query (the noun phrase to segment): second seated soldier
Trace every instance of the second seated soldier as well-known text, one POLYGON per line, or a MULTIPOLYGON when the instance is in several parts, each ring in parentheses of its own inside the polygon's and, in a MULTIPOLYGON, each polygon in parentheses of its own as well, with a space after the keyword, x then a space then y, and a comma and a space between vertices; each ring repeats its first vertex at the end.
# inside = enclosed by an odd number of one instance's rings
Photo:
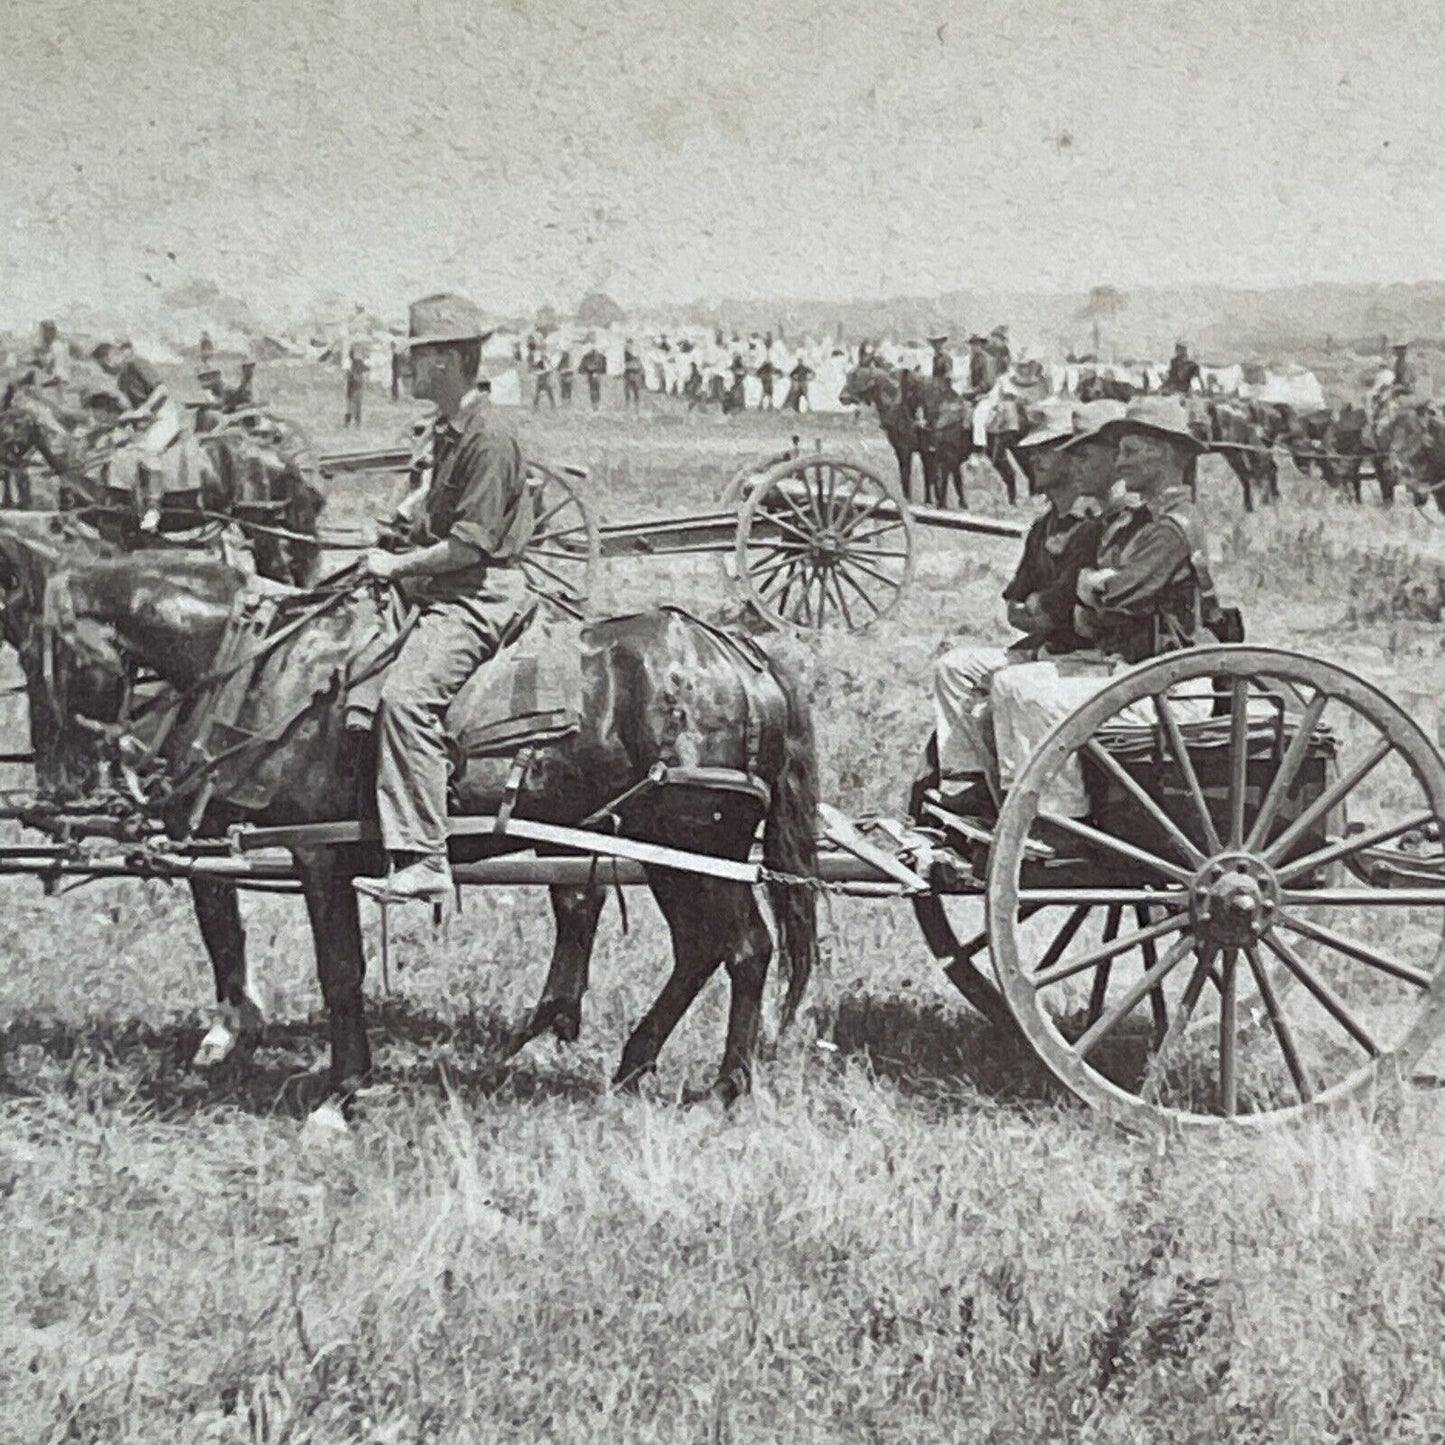
POLYGON ((1047 656, 1063 656, 1091 645, 1074 628, 1077 582, 1082 569, 1095 564, 1100 535, 1098 494, 1107 489, 1114 469, 1113 444, 1099 441, 1099 428, 1122 413, 1122 406, 1105 403, 1106 409, 1053 406, 1020 444, 1019 457, 1028 471, 1031 491, 1047 498, 1048 508, 1029 528, 1016 572, 1003 592, 1010 625, 1023 634, 1007 647, 965 645, 951 649, 935 665, 934 694, 939 785, 945 807, 971 817, 990 818, 997 807, 991 783, 996 773, 990 699, 992 683, 1001 670, 1047 656))
POLYGON ((447 854, 447 760, 444 727, 445 710, 477 668, 522 633, 533 617, 536 605, 518 565, 532 534, 534 518, 519 441, 492 408, 489 383, 478 379, 484 333, 476 325, 457 320, 415 320, 411 347, 415 396, 437 404, 431 479, 409 533, 411 549, 399 554, 377 549, 365 555, 371 576, 400 582, 421 612, 384 679, 376 721, 378 818, 389 867, 385 877, 356 880, 358 890, 385 901, 444 898, 453 888, 447 854))

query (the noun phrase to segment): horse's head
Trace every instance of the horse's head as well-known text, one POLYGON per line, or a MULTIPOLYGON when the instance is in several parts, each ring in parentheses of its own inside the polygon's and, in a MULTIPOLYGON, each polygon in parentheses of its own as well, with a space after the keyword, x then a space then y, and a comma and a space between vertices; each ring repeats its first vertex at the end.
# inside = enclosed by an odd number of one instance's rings
POLYGON ((898 399, 900 384, 888 368, 880 363, 872 362, 851 370, 839 395, 840 404, 860 406, 865 405, 885 406, 898 399))
POLYGON ((68 564, 99 554, 105 546, 96 535, 55 513, 8 513, 0 523, 0 636, 17 651, 26 680, 37 779, 43 792, 54 797, 78 796, 94 788, 100 773, 100 736, 90 722, 109 723, 119 717, 127 675, 119 652, 105 627, 77 620, 68 604, 68 564))
POLYGON ((19 466, 37 448, 39 441, 39 430, 35 420, 26 409, 11 404, 7 403, 0 412, 0 467, 9 468, 19 466))

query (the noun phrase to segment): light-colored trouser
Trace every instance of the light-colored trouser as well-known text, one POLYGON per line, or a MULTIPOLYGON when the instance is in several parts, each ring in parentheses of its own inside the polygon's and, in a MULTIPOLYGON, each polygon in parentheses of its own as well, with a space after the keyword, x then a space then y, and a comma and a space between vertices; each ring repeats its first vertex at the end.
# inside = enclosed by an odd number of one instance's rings
POLYGON ((153 429, 112 453, 108 465, 108 481, 111 486, 126 490, 132 496, 138 516, 161 506, 164 496, 171 492, 192 490, 201 487, 203 464, 199 443, 191 436, 173 436, 164 444, 153 429))
MULTIPOLYGON (((935 702, 941 775, 945 777, 971 774, 992 777, 1003 791, 1010 789, 1053 728, 1102 690, 1127 664, 1093 654, 1025 662, 999 648, 959 647, 941 658, 935 672, 935 702)), ((1041 786, 1040 809, 1075 818, 1085 817, 1089 805, 1077 756, 1067 758, 1041 786)), ((1157 721, 1151 704, 1146 701, 1126 707, 1109 719, 1112 724, 1154 726, 1157 721)), ((1211 701, 1201 697, 1174 700, 1173 713, 1181 723, 1209 717, 1211 701)))
POLYGON ((507 587, 485 596, 424 604, 422 614, 387 672, 378 704, 377 803, 382 844, 390 853, 445 854, 447 841, 447 764, 444 721, 447 708, 473 673, 518 633, 531 609, 520 590, 507 587))
MULTIPOLYGON (((1001 788, 1009 789, 1055 726, 1103 690, 1112 678, 1128 668, 1121 660, 1086 654, 1021 664, 1002 671, 994 678, 991 695, 1001 788)), ((1089 809, 1078 755, 1071 755, 1041 784, 1039 809, 1082 819, 1089 809)), ((1197 695, 1171 698, 1171 710, 1179 723, 1202 721, 1211 715, 1213 698, 1197 695)), ((1123 708, 1109 717, 1108 724, 1153 727, 1158 723, 1152 703, 1146 699, 1123 708)))
POLYGON ((1019 660, 1000 647, 963 645, 953 648, 936 661, 933 680, 935 719, 940 774, 944 779, 996 774, 990 690, 995 674, 1019 660))

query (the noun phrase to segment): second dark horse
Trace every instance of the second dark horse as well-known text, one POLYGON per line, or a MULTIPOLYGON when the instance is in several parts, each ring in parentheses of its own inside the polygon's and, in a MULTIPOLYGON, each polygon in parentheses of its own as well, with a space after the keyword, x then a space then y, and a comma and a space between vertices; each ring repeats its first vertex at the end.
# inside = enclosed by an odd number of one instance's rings
MULTIPOLYGON (((659 763, 761 781, 760 791, 660 786, 623 813, 626 831, 664 845, 736 860, 746 859, 760 820, 765 864, 777 873, 805 879, 815 875, 816 762, 809 713, 793 682, 776 662, 754 657, 698 620, 665 609, 601 622, 585 633, 583 721, 578 733, 537 750, 516 801, 514 817, 574 825, 618 799, 659 763)), ((358 590, 319 608, 315 594, 294 600, 277 616, 276 632, 315 609, 258 663, 248 693, 247 728, 276 739, 241 773, 246 785, 229 788, 221 774, 200 830, 214 832, 236 819, 283 825, 350 819, 365 785, 365 752, 345 733, 341 680, 376 616, 376 598, 358 590)), ((50 583, 66 593, 60 611, 84 647, 66 666, 155 672, 184 702, 172 737, 186 737, 186 710, 202 697, 246 579, 218 562, 139 555, 81 565, 50 583)), ((648 866, 648 882, 672 932, 675 964, 668 982, 626 1043, 616 1080, 628 1084, 652 1069, 662 1046, 707 979, 722 964, 732 981, 728 1034, 714 1091, 729 1098, 748 1088, 772 943, 748 883, 648 866)), ((330 1020, 332 1090, 344 1099, 371 1071, 362 988, 365 964, 353 877, 377 863, 365 845, 316 845, 292 849, 309 913, 320 981, 330 1020)), ((549 1031, 575 1038, 603 890, 595 886, 551 889, 558 936, 542 999, 523 1029, 523 1038, 549 1031)), ((783 1021, 795 1012, 817 957, 816 912, 812 891, 773 879, 768 888, 789 980, 783 1021)), ((34 726, 76 740, 75 704, 62 709, 32 656, 26 666, 34 726)), ((203 931, 218 972, 244 962, 244 938, 233 895, 203 931)), ((496 812, 500 795, 471 788, 463 778, 458 807, 466 815, 496 812)), ((68 649, 53 635, 30 645, 49 647, 54 674, 68 649)), ((50 748, 37 746, 42 784, 50 748)))

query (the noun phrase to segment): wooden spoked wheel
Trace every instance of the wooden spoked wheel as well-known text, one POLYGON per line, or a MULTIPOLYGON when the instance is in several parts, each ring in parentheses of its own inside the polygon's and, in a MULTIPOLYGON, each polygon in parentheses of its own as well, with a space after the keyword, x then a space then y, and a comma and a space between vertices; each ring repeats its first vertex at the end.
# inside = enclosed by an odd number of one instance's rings
POLYGON ((535 530, 519 564, 529 588, 567 614, 580 619, 586 616, 601 552, 598 528, 576 480, 537 463, 529 463, 526 486, 534 502, 535 530))
POLYGON ((816 630, 837 624, 854 631, 886 618, 895 610, 912 580, 914 564, 914 521, 899 488, 847 457, 819 454, 779 461, 751 483, 740 513, 734 558, 738 590, 760 615, 776 625, 816 630))
POLYGON ((1382 692, 1338 666, 1284 651, 1226 646, 1172 654, 1118 675, 1057 726, 1032 756, 1008 793, 991 849, 986 902, 991 959, 1006 1001, 1023 1035, 1054 1075, 1081 1098, 1127 1123, 1271 1124, 1350 1099, 1404 1077, 1440 1031, 1445 993, 1445 881, 1396 887, 1359 883, 1345 871, 1356 856, 1433 834, 1445 810, 1445 763, 1414 722, 1382 692), (1088 808, 1077 817, 1080 781, 1088 808))

